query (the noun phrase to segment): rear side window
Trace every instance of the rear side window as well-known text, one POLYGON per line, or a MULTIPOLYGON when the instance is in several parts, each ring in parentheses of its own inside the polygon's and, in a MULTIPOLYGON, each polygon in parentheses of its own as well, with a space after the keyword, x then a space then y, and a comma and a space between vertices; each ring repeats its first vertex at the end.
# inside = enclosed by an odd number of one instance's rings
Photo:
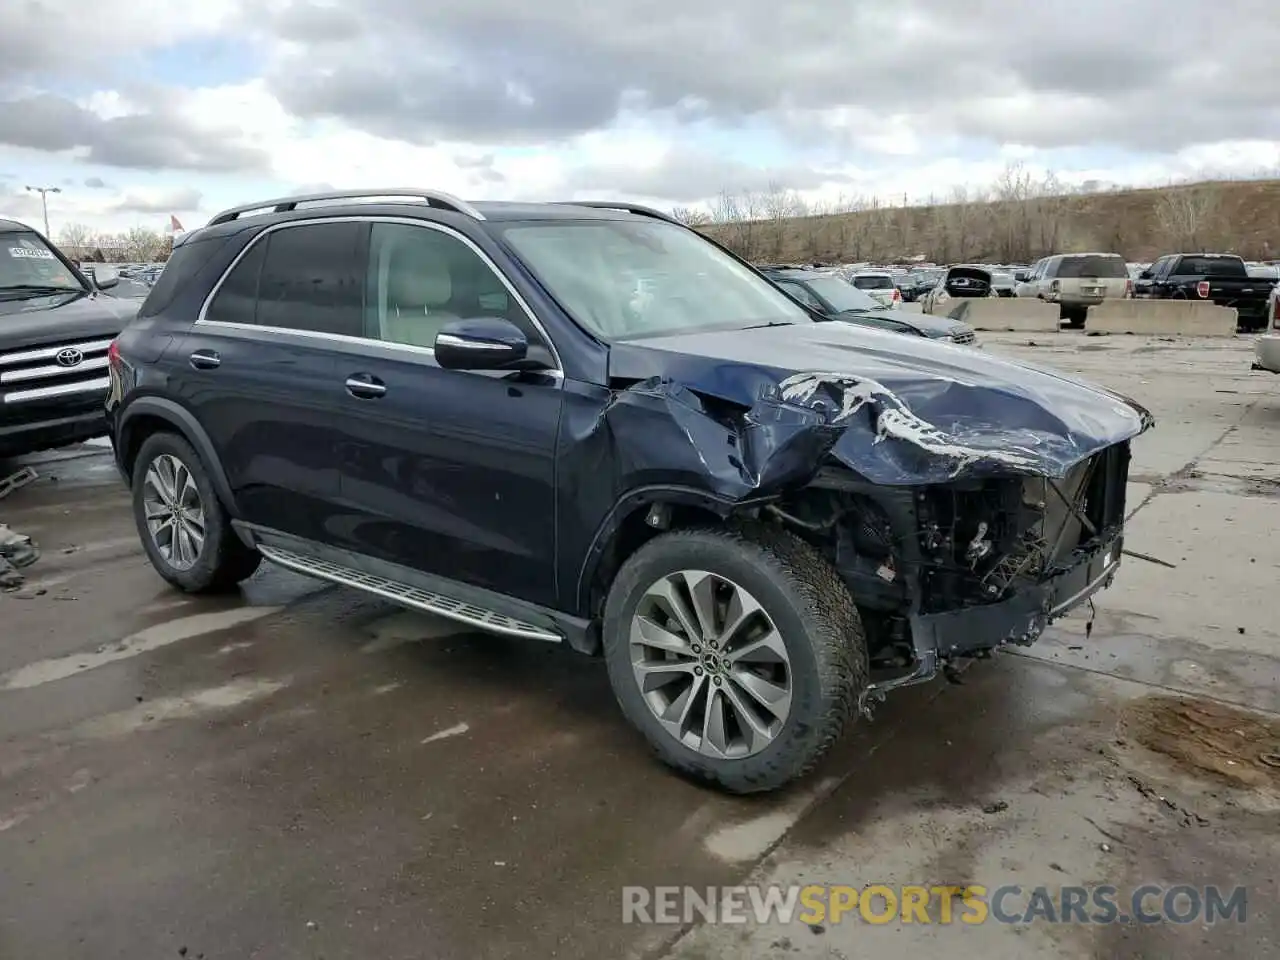
POLYGON ((1197 275, 1223 277, 1247 277, 1248 274, 1242 260, 1232 257, 1218 257, 1184 256, 1176 269, 1176 274, 1186 276, 1197 275))
POLYGON ((1066 257, 1061 260, 1057 274, 1061 278, 1127 278, 1128 274, 1124 260, 1120 257, 1080 256, 1078 257, 1066 257))
POLYGON ((890 289, 894 285, 891 278, 887 276, 855 276, 853 279, 853 284, 856 288, 865 290, 870 289, 890 289))
POLYGON ((237 323, 357 337, 362 335, 364 268, 361 239, 366 226, 355 221, 318 223, 286 227, 272 232, 253 243, 224 279, 205 316, 208 321, 237 323))
POLYGON ((360 252, 360 243, 365 227, 360 222, 348 221, 302 225, 276 230, 267 238, 267 249, 259 280, 256 321, 259 325, 357 337, 363 334, 363 296, 365 272, 360 252))
POLYGON ((139 310, 139 316, 151 316, 159 313, 169 305, 180 288, 184 287, 208 261, 226 238, 195 238, 175 248, 139 310))

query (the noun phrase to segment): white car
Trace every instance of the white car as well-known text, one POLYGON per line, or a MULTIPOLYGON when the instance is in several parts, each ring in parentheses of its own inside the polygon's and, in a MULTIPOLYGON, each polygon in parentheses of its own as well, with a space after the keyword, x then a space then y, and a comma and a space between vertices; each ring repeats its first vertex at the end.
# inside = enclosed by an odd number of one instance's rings
POLYGON ((902 297, 891 272, 869 271, 862 271, 854 274, 850 281, 853 286, 865 292, 886 308, 895 308, 901 305, 902 297))

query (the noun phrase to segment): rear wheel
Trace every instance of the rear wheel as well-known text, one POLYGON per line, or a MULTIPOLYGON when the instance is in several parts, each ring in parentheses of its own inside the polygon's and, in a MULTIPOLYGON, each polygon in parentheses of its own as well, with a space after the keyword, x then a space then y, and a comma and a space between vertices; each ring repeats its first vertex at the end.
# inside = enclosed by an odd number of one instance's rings
POLYGON ((186 592, 198 593, 228 590, 251 575, 262 561, 260 555, 240 541, 211 484, 202 461, 186 440, 170 432, 152 434, 142 445, 131 469, 134 517, 143 545, 152 565, 163 578, 186 592))
POLYGON ((663 761, 685 775, 737 794, 773 790, 807 773, 832 746, 856 711, 856 698, 867 683, 867 653, 862 625, 849 593, 830 565, 805 542, 777 528, 755 526, 741 530, 689 530, 660 535, 637 551, 622 567, 607 598, 603 633, 606 662, 613 690, 623 711, 663 761))

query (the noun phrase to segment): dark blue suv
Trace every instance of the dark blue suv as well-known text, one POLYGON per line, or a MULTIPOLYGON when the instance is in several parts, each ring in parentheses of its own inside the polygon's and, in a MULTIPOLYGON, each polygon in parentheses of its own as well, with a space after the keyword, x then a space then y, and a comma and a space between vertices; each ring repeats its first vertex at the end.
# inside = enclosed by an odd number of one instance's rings
POLYGON ((108 418, 145 549, 160 575, 187 592, 232 588, 263 559, 482 629, 603 654, 620 707, 669 765, 736 793, 773 789, 812 768, 849 720, 886 692, 1003 645, 1035 641, 1048 622, 1110 583, 1120 560, 1129 441, 1153 423, 1147 411, 1111 392, 958 346, 823 320, 712 241, 655 211, 626 204, 469 203, 435 191, 399 189, 285 198, 227 211, 180 243, 135 320, 111 346, 108 418))

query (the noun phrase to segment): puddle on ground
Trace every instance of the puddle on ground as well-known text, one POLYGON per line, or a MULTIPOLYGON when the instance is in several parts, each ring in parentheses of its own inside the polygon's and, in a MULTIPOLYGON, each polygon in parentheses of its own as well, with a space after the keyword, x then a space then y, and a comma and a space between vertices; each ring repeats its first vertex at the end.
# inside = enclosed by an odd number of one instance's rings
POLYGON ((102 645, 95 650, 34 662, 0 676, 0 690, 26 689, 61 680, 104 665, 132 657, 197 636, 238 626, 277 612, 280 607, 242 607, 223 611, 198 614, 169 621, 143 630, 119 641, 102 645))
POLYGON ((122 736, 171 720, 190 718, 209 712, 228 709, 271 695, 284 687, 286 682, 279 680, 245 678, 223 685, 147 702, 125 710, 95 718, 80 725, 74 731, 74 736, 89 739, 98 739, 122 736))
POLYGON ((1148 749, 1168 757, 1187 772, 1200 775, 1209 774, 1238 787, 1280 789, 1280 720, 1210 700, 1182 697, 1154 696, 1137 700, 1126 709, 1123 722, 1130 738, 1148 749))

